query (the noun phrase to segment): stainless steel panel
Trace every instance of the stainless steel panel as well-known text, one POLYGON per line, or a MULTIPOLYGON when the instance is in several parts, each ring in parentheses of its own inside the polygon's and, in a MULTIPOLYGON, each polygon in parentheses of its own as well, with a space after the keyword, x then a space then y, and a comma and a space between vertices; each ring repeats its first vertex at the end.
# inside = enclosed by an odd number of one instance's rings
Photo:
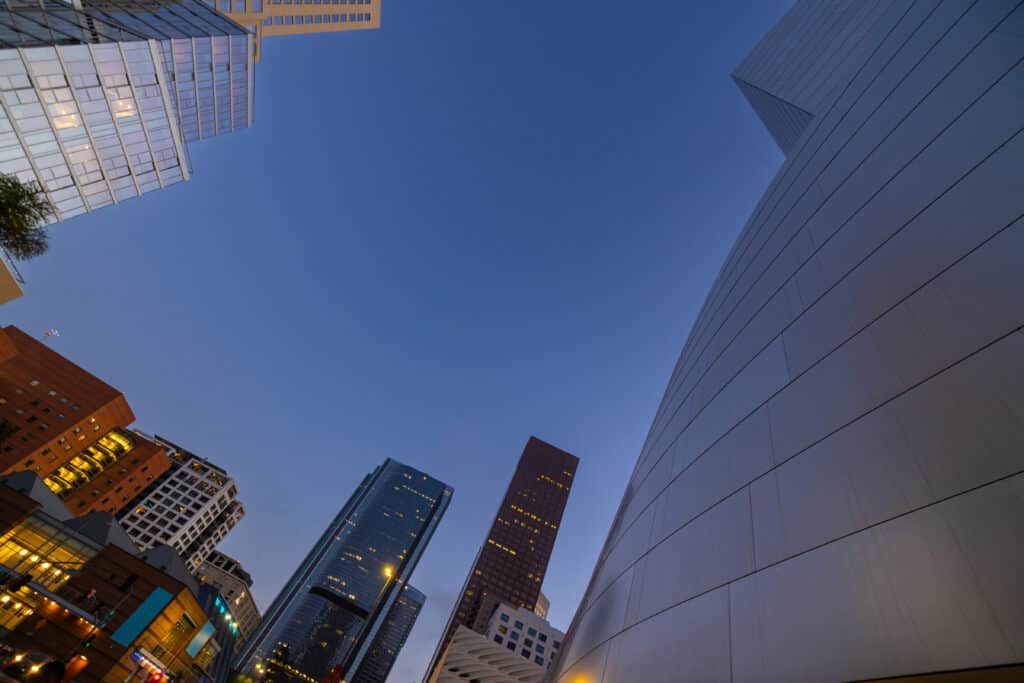
POLYGON ((627 620, 630 624, 647 617, 664 608, 694 597, 701 593, 733 580, 753 569, 753 532, 751 520, 749 493, 745 488, 706 512, 653 548, 645 559, 633 589, 635 595, 627 620))
POLYGON ((767 409, 763 408, 740 424, 710 450, 690 465, 689 469, 676 479, 658 499, 651 542, 658 542, 711 506, 729 496, 772 467, 770 430, 767 409))
POLYGON ((609 588, 576 618, 571 638, 568 647, 563 652, 559 663, 562 668, 572 665, 617 633, 623 628, 630 589, 633 581, 633 570, 631 569, 614 581, 609 588))
POLYGON ((737 74, 820 106, 732 248, 674 370, 616 528, 623 539, 611 547, 578 620, 583 644, 572 655, 607 652, 606 680, 729 680, 719 655, 729 647, 733 681, 839 681, 1004 663, 1024 658, 1023 552, 1024 470, 1024 344, 1020 265, 1024 260, 1024 224, 1004 227, 1024 210, 1018 183, 1024 159, 1024 139, 1009 139, 1024 118, 1024 70, 1007 71, 1024 53, 1024 7, 993 33, 1017 0, 867 0, 800 0, 775 32, 764 39, 737 74), (642 514, 638 528, 651 531, 649 551, 626 522, 642 514), (730 614, 727 633, 718 616, 723 595, 730 614))
POLYGON ((734 681, 805 681, 852 680, 1007 663, 1021 660, 1024 629, 1024 593, 1018 590, 1024 559, 1019 539, 1024 531, 1024 475, 1018 475, 824 546, 764 570, 732 585, 731 610, 734 681))
POLYGON ((663 612, 628 629, 611 641, 608 663, 604 677, 604 683, 634 683, 640 681, 647 683, 707 683, 730 680, 729 623, 728 588, 722 588, 663 612))

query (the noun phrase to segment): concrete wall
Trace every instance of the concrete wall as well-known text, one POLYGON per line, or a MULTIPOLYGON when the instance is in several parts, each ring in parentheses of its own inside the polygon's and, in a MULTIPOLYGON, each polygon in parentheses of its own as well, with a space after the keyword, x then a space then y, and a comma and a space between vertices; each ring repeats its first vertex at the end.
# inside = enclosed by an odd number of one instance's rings
POLYGON ((1016 0, 802 0, 737 71, 770 95, 810 113, 805 127, 789 140, 788 156, 729 255, 685 344, 570 633, 555 679, 568 683, 638 681, 843 681, 1024 662, 1024 367, 1024 6, 1016 0), (790 64, 831 65, 803 90, 815 95, 802 100, 786 78, 752 77, 759 61, 794 79, 807 72, 790 64), (827 19, 862 22, 849 42, 813 39, 827 19))

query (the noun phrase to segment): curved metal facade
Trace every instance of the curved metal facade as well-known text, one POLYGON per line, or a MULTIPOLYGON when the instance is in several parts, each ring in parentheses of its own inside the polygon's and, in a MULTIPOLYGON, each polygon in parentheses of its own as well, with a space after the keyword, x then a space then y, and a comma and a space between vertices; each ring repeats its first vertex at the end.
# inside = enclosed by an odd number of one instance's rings
POLYGON ((683 349, 576 617, 555 679, 565 683, 692 681, 848 681, 1024 662, 1024 414, 1024 6, 1017 0, 800 0, 733 75, 788 157, 729 254, 683 349))

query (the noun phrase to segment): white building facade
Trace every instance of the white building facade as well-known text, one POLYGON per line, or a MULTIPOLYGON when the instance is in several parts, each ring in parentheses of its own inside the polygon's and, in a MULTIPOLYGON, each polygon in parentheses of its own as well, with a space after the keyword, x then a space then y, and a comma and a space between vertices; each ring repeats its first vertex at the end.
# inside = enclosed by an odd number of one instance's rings
POLYGON ((169 545, 177 551, 191 572, 195 573, 223 538, 244 517, 244 508, 239 500, 236 482, 228 476, 226 471, 203 458, 197 456, 156 435, 153 440, 167 448, 173 466, 119 513, 118 521, 141 550, 160 544, 169 545))
POLYGON ((484 634, 479 634, 463 626, 459 626, 431 683, 463 683, 467 680, 476 680, 482 683, 540 683, 560 652, 564 634, 531 610, 502 603, 498 607, 491 619, 484 634))

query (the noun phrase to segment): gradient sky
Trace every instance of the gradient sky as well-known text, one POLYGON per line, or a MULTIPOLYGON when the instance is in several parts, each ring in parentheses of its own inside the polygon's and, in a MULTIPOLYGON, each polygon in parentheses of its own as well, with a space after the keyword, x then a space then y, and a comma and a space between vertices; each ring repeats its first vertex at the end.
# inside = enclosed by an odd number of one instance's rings
POLYGON ((192 146, 193 180, 54 227, 50 254, 24 266, 26 296, 3 307, 4 319, 34 334, 57 326, 63 333, 51 346, 126 393, 142 430, 159 433, 224 466, 237 480, 248 515, 221 545, 254 575, 256 599, 264 608, 362 477, 389 455, 454 485, 454 501, 412 579, 429 600, 389 681, 418 682, 526 440, 532 433, 578 455, 582 460, 543 589, 552 601, 551 622, 564 630, 572 618, 684 338, 732 242, 782 158, 728 75, 789 4, 789 0, 517 3, 492 0, 384 0, 381 30, 266 40, 257 74, 255 127, 192 146))

